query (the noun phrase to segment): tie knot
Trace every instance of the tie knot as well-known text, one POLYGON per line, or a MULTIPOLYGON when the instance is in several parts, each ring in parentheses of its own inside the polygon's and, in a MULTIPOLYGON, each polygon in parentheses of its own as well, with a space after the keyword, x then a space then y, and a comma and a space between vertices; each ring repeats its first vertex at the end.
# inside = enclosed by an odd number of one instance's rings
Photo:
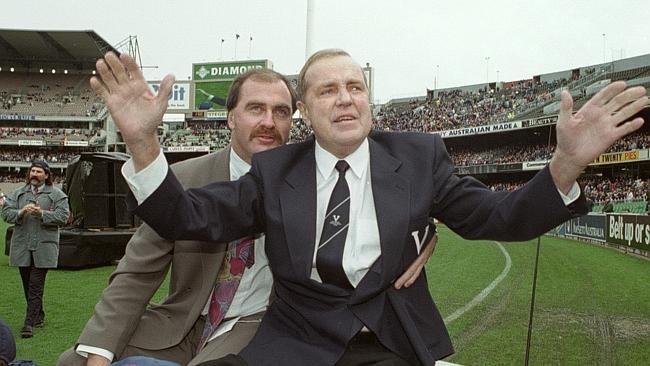
POLYGON ((344 160, 340 160, 336 163, 335 167, 337 171, 341 174, 346 172, 349 167, 349 164, 344 160))

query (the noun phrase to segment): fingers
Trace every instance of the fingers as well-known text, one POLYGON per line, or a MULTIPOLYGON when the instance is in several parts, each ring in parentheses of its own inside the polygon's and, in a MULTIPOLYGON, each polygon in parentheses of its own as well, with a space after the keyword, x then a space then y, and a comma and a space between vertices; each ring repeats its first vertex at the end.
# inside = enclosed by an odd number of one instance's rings
POLYGON ((570 94, 567 90, 562 90, 561 95, 560 111, 559 112, 558 123, 562 123, 559 121, 567 121, 571 118, 572 114, 573 106, 573 100, 570 94))
POLYGON ((644 95, 643 97, 637 99, 631 103, 628 104, 624 107, 613 114, 612 115, 612 122, 614 125, 618 125, 622 122, 627 120, 636 114, 642 109, 648 105, 648 97, 644 95))
POLYGON ((433 253, 438 239, 438 235, 434 234, 430 241, 427 245, 421 252, 412 264, 408 268, 398 279, 394 284, 395 289, 399 289, 403 287, 408 288, 416 281, 420 274, 426 263, 433 253))
POLYGON ((173 75, 169 74, 161 81, 160 88, 156 97, 156 98, 161 100, 161 103, 163 100, 165 104, 166 104, 170 94, 171 94, 172 88, 175 81, 175 77, 173 75))
POLYGON ((629 88, 616 96, 609 102, 604 107, 611 113, 618 111, 622 107, 644 96, 646 92, 645 88, 639 86, 637 87, 629 88))
POLYGON ((110 93, 106 87, 98 77, 93 76, 90 80, 90 85, 95 94, 99 96, 106 102, 108 98, 110 93))
POLYGON ((617 127, 618 136, 616 137, 616 141, 617 140, 626 135, 635 131, 641 127, 644 123, 644 122, 643 118, 639 117, 631 121, 626 122, 617 127))
POLYGON ((407 270, 402 274, 394 284, 395 289, 400 289, 403 287, 409 287, 416 280, 420 273, 424 263, 420 263, 420 258, 418 257, 415 262, 411 264, 407 270))
POLYGON ((134 80, 143 80, 144 82, 144 77, 142 71, 133 58, 123 52, 120 56, 120 60, 126 69, 130 78, 134 80))
POLYGON ((113 52, 109 52, 105 55, 104 59, 110 68, 111 71, 118 84, 123 84, 128 83, 129 79, 125 66, 113 52))
POLYGON ((117 90, 118 84, 111 70, 107 64, 105 60, 101 59, 96 62, 96 68, 99 75, 109 94, 113 91, 117 90))
POLYGON ((142 74, 134 60, 127 55, 121 54, 120 59, 112 52, 107 52, 104 57, 96 62, 96 68, 102 83, 93 82, 91 78, 91 85, 97 94, 103 97, 115 92, 120 86, 127 84, 130 80, 130 75, 134 75, 140 79, 144 80, 142 74), (103 82, 104 90, 100 87, 103 82))
POLYGON ((613 98, 625 90, 627 84, 623 81, 617 81, 610 84, 602 89, 584 105, 593 104, 598 106, 602 106, 609 102, 613 98))

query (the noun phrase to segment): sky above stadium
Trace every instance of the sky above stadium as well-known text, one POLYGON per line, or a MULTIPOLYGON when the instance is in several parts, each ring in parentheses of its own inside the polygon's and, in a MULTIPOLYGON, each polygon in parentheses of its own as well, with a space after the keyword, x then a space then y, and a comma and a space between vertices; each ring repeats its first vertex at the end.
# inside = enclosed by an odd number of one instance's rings
MULTIPOLYGON (((508 81, 530 78, 535 75, 650 53, 650 0, 547 0, 541 1, 501 0, 482 1, 388 0, 314 0, 311 49, 315 50, 333 47, 346 49, 360 64, 370 63, 375 70, 375 101, 385 102, 393 98, 424 95, 427 88, 442 88, 496 81, 508 81)), ((144 70, 146 79, 161 79, 166 73, 172 73, 180 80, 189 78, 192 63, 217 61, 239 59, 270 59, 278 72, 296 75, 305 60, 307 5, 305 0, 170 1, 166 0, 116 0, 110 1, 84 0, 57 0, 56 2, 10 1, 3 4, 0 13, 0 28, 52 30, 93 30, 114 46, 130 35, 137 35, 144 66, 158 66, 144 70)))

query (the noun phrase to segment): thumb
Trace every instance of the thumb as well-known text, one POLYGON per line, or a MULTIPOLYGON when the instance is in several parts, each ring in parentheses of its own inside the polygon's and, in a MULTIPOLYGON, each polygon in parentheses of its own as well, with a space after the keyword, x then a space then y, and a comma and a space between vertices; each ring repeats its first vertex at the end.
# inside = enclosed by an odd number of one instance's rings
POLYGON ((573 104, 573 100, 569 92, 566 89, 561 91, 561 98, 559 114, 559 121, 566 122, 571 118, 572 114, 573 104))
POLYGON ((174 75, 168 74, 162 81, 160 84, 160 88, 156 97, 156 100, 159 106, 164 110, 166 110, 169 97, 170 96, 175 79, 174 75))

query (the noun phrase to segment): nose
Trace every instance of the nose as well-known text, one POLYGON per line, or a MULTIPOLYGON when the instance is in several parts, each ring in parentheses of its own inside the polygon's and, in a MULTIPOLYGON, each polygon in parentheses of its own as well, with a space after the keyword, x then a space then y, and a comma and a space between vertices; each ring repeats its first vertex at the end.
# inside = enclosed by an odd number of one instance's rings
POLYGON ((352 100, 351 94, 349 92, 346 88, 340 88, 339 91, 337 100, 337 104, 340 105, 347 105, 351 104, 352 100))
POLYGON ((275 126, 275 122, 273 118, 273 111, 269 109, 267 109, 263 116, 261 122, 260 120, 260 125, 265 127, 268 128, 274 128, 275 126))

